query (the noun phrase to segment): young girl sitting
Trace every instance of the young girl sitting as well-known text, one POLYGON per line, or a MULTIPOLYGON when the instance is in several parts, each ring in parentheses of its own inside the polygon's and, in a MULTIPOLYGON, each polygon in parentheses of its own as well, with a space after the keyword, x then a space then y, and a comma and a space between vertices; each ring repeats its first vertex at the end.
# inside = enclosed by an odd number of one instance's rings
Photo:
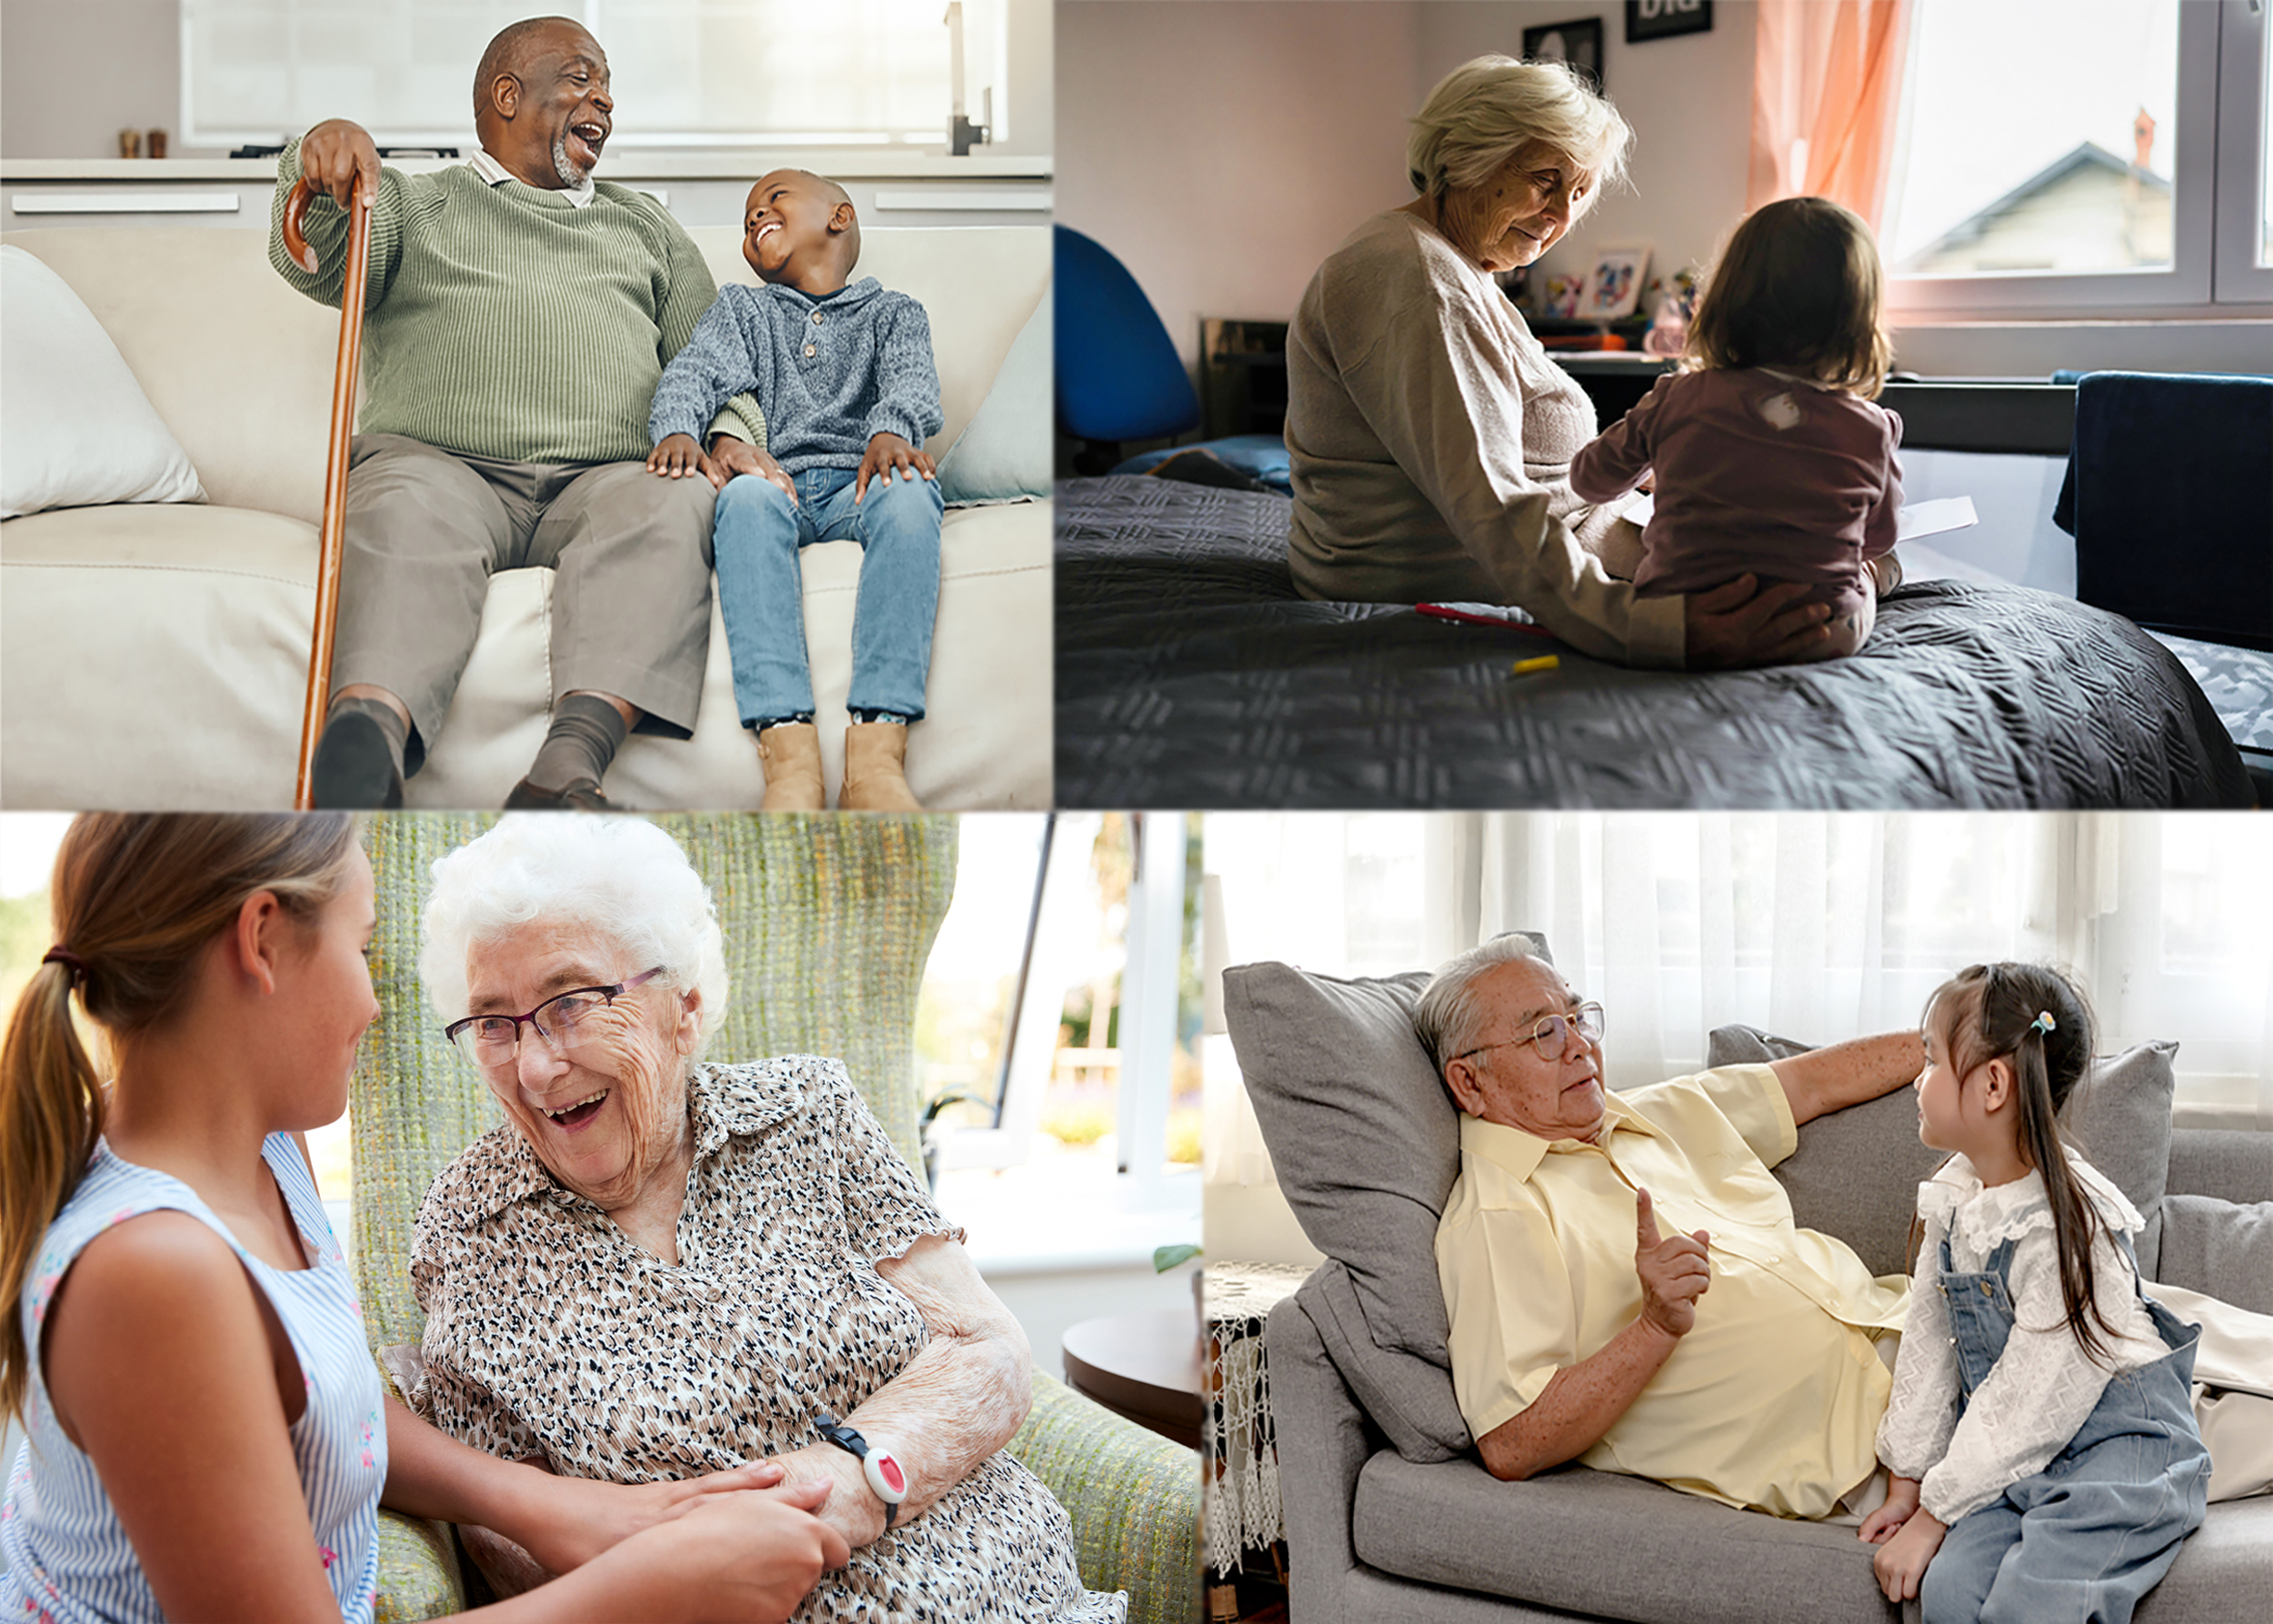
POLYGON ((634 1489, 557 1477, 461 1446, 383 1395, 345 1260, 329 1226, 298 1134, 342 1114, 360 1037, 378 1011, 365 959, 375 922, 373 874, 345 816, 188 817, 90 813, 75 821, 60 851, 51 889, 56 942, 19 997, 0 1058, 0 1416, 21 1417, 27 1434, 0 1504, 0 1618, 54 1624, 109 1620, 372 1619, 378 1575, 377 1506, 496 1529, 566 1577, 495 1609, 498 1618, 785 1618, 846 1545, 810 1513, 821 1496, 780 1487, 774 1463, 634 1489), (100 1077, 73 1028, 73 997, 107 1039, 108 1079, 100 1077))
MULTIPOLYGON (((1898 416, 1876 405, 1892 354, 1881 317, 1881 266, 1869 229, 1851 211, 1822 198, 1801 197, 1765 205, 1739 226, 1705 291, 1689 333, 1689 357, 1619 421, 1579 451, 1569 470, 1573 492, 1588 502, 1609 502, 1654 474, 1654 507, 1631 577, 1643 596, 1710 590, 1742 576, 1812 585, 1807 599, 1829 605, 1828 637, 1804 658, 1852 654, 1872 629, 1877 595, 1900 580, 1893 548, 1901 498, 1898 416)), ((1633 559, 1605 558, 1613 574, 1626 574, 1633 559)))
POLYGON ((2091 1060, 2091 1020, 2078 994, 2060 976, 2038 967, 2001 963, 1968 968, 1934 995, 1924 1025, 1928 1066, 1917 1083, 1922 1141, 1956 1153, 1918 1192, 1922 1239, 1889 1406, 1877 1444, 1892 1478, 1888 1499, 1861 1525, 1887 1599, 1919 1598, 1927 1624, 1995 1618, 2122 1623, 2175 1560, 2184 1537, 2204 1521, 2210 1466, 2188 1399, 2197 1331, 2140 1291, 2131 1240, 2143 1220, 2115 1186, 2061 1142, 2057 1118, 2091 1060))

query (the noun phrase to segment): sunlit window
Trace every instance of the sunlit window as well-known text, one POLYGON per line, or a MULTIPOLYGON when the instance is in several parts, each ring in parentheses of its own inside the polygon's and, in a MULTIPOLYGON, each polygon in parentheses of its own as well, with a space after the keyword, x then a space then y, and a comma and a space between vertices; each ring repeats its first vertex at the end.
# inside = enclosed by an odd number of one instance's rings
MULTIPOLYGON (((584 23, 608 53, 614 93, 622 113, 616 145, 943 145, 956 91, 946 0, 566 0, 556 11, 584 23)), ((505 25, 533 14, 526 5, 482 0, 182 0, 183 105, 188 145, 275 141, 332 116, 355 118, 386 144, 461 143, 471 132, 472 76, 486 42, 505 25)), ((960 0, 964 106, 974 123, 992 122, 996 141, 1008 137, 1006 0, 960 0)))
POLYGON ((2056 6, 1997 0, 1918 0, 1905 92, 1901 146, 1883 232, 1888 267, 1898 275, 2078 274, 2165 268, 2173 264, 2173 205, 2178 119, 2208 111, 2177 106, 2179 0, 2076 0, 2056 6))

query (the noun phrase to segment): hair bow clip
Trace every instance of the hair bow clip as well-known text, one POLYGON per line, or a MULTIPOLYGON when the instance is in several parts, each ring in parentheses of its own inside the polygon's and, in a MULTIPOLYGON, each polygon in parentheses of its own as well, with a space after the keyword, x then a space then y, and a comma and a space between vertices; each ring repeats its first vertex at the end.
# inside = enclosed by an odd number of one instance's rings
POLYGON ((2049 1011, 2039 1011, 2030 1025, 2030 1030, 2043 1034, 2049 1034, 2057 1029, 2057 1023, 2049 1011))

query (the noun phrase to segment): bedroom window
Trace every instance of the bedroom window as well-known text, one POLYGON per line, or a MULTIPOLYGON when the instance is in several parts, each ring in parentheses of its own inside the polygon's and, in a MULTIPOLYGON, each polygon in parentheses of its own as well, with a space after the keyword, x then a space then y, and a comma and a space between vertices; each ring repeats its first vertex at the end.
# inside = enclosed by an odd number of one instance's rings
POLYGON ((1947 0, 1917 0, 1909 33, 1901 112, 1881 231, 1894 307, 1907 313, 2176 314, 2218 304, 2273 300, 2267 246, 2266 26, 2261 0, 2075 0, 2058 7, 1947 0))
MULTIPOLYGON (((802 0, 566 0, 559 13, 580 19, 608 49, 614 87, 627 116, 616 140, 623 147, 944 145, 954 94, 946 0, 837 0, 826 7, 802 0)), ((182 0, 181 17, 185 145, 273 142, 335 115, 362 122, 383 145, 469 144, 471 74, 488 38, 531 8, 497 0, 182 0)), ((1008 0, 961 0, 965 106, 976 123, 992 108, 995 141, 1008 138, 1008 0)))

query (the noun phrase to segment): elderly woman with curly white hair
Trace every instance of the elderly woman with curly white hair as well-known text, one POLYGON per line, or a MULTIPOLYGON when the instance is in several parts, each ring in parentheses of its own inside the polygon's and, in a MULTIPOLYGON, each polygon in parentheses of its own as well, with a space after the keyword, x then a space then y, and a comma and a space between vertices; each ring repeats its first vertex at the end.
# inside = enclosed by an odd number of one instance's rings
POLYGON ((709 1063, 700 1059, 728 992, 719 928, 705 886, 667 834, 637 819, 516 816, 436 864, 420 970, 454 1044, 480 1071, 508 1118, 453 1161, 425 1198, 411 1272, 427 1322, 413 1406, 447 1432, 498 1456, 537 1459, 556 1472, 628 1483, 675 1479, 765 1456, 831 1487, 818 1514, 853 1547, 849 1566, 826 1576, 793 1617, 802 1620, 1119 1620, 1126 1599, 1083 1590, 1066 1511, 1004 1448, 1030 1406, 1027 1343, 834 1059, 797 1057, 709 1063))
POLYGON ((1635 533, 1618 534, 1617 505, 1588 508, 1571 492, 1567 466, 1597 427, 1589 397, 1547 354, 1493 277, 1538 259, 1624 172, 1632 133, 1615 107, 1565 65, 1485 55, 1457 67, 1436 86, 1414 121, 1407 155, 1414 201, 1363 223, 1327 260, 1306 290, 1288 334, 1289 402, 1286 428, 1295 500, 1289 549, 1296 585, 1311 597, 1383 602, 1480 601, 1518 606, 1581 652, 1629 665, 1690 667, 1761 663, 1800 656, 1824 637, 1822 607, 1794 604, 1800 592, 1783 584, 1757 593, 1748 576, 1710 593, 1640 598, 1604 564, 1639 560, 1635 533))

